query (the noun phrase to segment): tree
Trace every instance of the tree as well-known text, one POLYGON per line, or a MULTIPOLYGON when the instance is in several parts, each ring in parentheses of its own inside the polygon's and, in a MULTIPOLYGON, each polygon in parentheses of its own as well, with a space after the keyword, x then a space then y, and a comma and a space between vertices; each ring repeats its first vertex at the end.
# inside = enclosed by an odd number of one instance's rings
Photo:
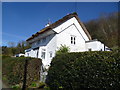
POLYGON ((111 48, 114 47, 118 46, 118 12, 114 12, 116 13, 104 14, 102 14, 98 19, 92 20, 85 23, 86 28, 87 28, 91 35, 93 39, 97 39, 96 38, 106 45, 111 48))
POLYGON ((7 46, 2 46, 2 54, 8 54, 8 51, 7 46))
POLYGON ((25 50, 31 47, 30 46, 27 42, 24 41, 20 41, 20 43, 19 41, 15 47, 15 43, 13 42, 9 42, 8 45, 9 43, 9 47, 6 46, 2 46, 2 54, 12 56, 19 53, 24 53, 25 50))
POLYGON ((15 42, 8 42, 9 47, 15 47, 15 42))

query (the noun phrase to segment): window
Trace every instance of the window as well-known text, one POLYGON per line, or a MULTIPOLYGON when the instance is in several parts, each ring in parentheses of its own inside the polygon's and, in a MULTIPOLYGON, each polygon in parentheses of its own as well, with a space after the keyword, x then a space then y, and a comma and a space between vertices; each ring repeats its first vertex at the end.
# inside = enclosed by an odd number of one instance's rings
POLYGON ((46 42, 46 37, 42 39, 43 44, 45 42, 46 42))
POLYGON ((39 41, 38 39, 37 44, 40 44, 40 40, 39 41))
POLYGON ((37 42, 35 42, 31 44, 33 45, 31 46, 36 46, 37 44, 37 42))
POLYGON ((37 57, 38 59, 39 51, 39 50, 37 50, 37 57))
POLYGON ((27 53, 27 57, 29 57, 29 53, 27 53))
POLYGON ((75 36, 74 38, 74 45, 75 43, 75 36))
POLYGON ((76 42, 76 37, 75 36, 71 36, 71 44, 75 44, 74 45, 76 44, 75 40, 76 42))
POLYGON ((50 58, 52 58, 52 51, 50 51, 49 54, 50 54, 50 58))
POLYGON ((89 47, 88 51, 92 51, 91 47, 90 49, 89 47))
POLYGON ((73 37, 71 37, 71 45, 73 42, 73 37))
POLYGON ((36 42, 34 42, 33 41, 32 46, 36 46, 36 42))
POLYGON ((46 50, 44 49, 42 49, 41 54, 41 58, 44 59, 45 59, 46 50))

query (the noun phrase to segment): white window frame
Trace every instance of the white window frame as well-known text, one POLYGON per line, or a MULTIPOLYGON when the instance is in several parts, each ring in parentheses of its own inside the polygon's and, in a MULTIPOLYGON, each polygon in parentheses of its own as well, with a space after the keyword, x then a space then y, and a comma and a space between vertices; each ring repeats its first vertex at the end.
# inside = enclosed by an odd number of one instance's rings
POLYGON ((46 58, 46 49, 42 49, 41 52, 41 58, 44 59, 46 58))
POLYGON ((53 56, 53 55, 52 51, 49 52, 50 58, 54 57, 53 56))
POLYGON ((76 36, 72 35, 71 36, 70 40, 71 38, 71 44, 74 45, 76 44, 76 36))

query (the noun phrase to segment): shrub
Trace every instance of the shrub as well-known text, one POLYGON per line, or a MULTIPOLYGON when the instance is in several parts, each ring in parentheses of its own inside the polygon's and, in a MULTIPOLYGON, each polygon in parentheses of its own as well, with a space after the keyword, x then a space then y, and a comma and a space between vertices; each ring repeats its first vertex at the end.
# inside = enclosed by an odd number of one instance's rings
POLYGON ((47 85, 52 89, 58 89, 61 87, 64 89, 69 89, 67 88, 75 89, 94 88, 98 88, 115 89, 119 89, 120 87, 120 53, 112 52, 104 52, 100 51, 102 52, 91 52, 73 53, 66 53, 57 55, 55 58, 53 58, 50 69, 49 69, 46 81, 47 85))
POLYGON ((37 86, 35 82, 32 82, 31 85, 31 87, 36 87, 37 86))
POLYGON ((44 82, 36 81, 37 82, 32 82, 30 86, 27 88, 35 88, 40 89, 47 88, 45 90, 49 88, 49 86, 48 88, 44 82))
POLYGON ((27 86, 31 85, 31 82, 35 82, 40 80, 40 68, 42 64, 41 60, 36 58, 19 57, 12 57, 6 56, 2 56, 2 77, 3 79, 8 85, 16 87, 15 85, 17 84, 17 85, 22 83, 23 85, 24 75, 25 65, 25 61, 28 60, 27 69, 26 76, 27 74, 26 82, 27 86))
POLYGON ((68 53, 69 51, 69 47, 68 47, 65 45, 61 45, 61 46, 57 52, 55 53, 57 54, 68 53))
POLYGON ((19 90, 21 88, 18 84, 13 86, 12 85, 13 90, 19 90))
POLYGON ((38 88, 44 88, 46 84, 44 82, 40 82, 38 86, 38 88))

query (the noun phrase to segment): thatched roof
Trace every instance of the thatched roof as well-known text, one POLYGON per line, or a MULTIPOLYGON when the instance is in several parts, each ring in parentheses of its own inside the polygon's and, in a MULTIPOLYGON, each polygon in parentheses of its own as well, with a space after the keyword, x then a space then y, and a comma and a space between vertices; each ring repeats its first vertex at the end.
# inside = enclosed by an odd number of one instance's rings
POLYGON ((29 38, 25 41, 28 41, 32 39, 45 32, 49 30, 51 30, 56 27, 60 25, 71 18, 75 17, 78 21, 84 31, 90 40, 91 40, 91 37, 89 33, 82 22, 80 20, 76 12, 72 13, 63 17, 63 18, 50 25, 49 26, 44 28, 38 32, 34 34, 29 38))

